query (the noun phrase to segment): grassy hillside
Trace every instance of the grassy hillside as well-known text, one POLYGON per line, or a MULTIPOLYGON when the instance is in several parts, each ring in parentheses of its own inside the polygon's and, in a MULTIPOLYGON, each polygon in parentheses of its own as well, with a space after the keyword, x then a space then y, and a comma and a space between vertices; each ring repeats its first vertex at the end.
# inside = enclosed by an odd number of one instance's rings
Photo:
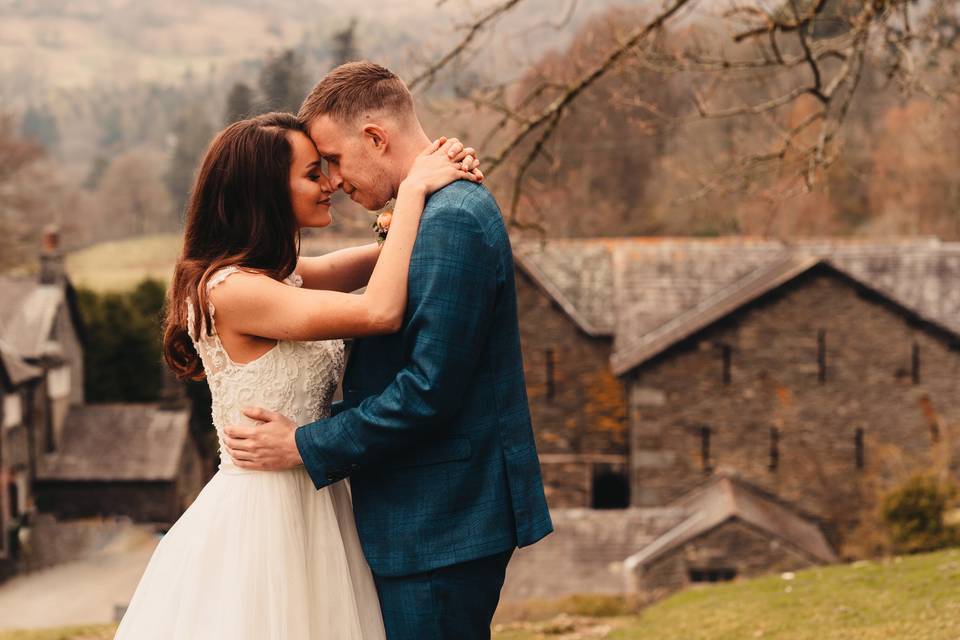
POLYGON ((756 638, 783 640, 953 640, 960 637, 960 550, 796 572, 792 581, 776 576, 681 592, 635 616, 600 619, 587 617, 554 619, 543 623, 527 623, 501 626, 498 640, 538 640, 546 638, 608 638, 612 640, 742 640, 756 638))
POLYGON ((182 245, 182 238, 176 234, 165 234, 99 244, 69 255, 66 264, 70 278, 76 286, 92 289, 99 292, 128 290, 148 276, 167 283, 172 275, 172 269, 182 245))
MULTIPOLYGON (((101 292, 130 290, 145 278, 153 278, 168 283, 172 275, 174 265, 182 246, 182 237, 178 234, 159 234, 97 244, 69 255, 66 262, 67 271, 73 283, 77 286, 101 292)), ((321 233, 314 237, 304 237, 301 246, 301 255, 321 255, 327 252, 351 246, 369 243, 374 240, 372 232, 356 237, 341 236, 331 233, 321 233)))
MULTIPOLYGON (((801 571, 790 579, 775 576, 681 592, 635 616, 600 617, 605 613, 622 613, 624 605, 615 599, 577 598, 527 609, 536 616, 548 616, 547 620, 496 625, 494 640, 744 640, 756 638, 783 640, 953 640, 960 638, 960 549, 944 552, 801 571)), ((0 640, 105 640, 113 636, 111 626, 25 632, 0 632, 0 640)))

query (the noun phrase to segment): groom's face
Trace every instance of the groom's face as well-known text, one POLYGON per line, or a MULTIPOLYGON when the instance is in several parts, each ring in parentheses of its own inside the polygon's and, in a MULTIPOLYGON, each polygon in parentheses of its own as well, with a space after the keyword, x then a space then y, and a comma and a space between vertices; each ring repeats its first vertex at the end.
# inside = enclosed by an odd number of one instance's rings
POLYGON ((362 127, 337 122, 327 116, 321 116, 310 122, 309 133, 321 156, 327 163, 330 180, 334 188, 341 188, 355 202, 369 210, 380 210, 394 196, 387 165, 382 153, 376 153, 376 144, 363 133, 362 127))

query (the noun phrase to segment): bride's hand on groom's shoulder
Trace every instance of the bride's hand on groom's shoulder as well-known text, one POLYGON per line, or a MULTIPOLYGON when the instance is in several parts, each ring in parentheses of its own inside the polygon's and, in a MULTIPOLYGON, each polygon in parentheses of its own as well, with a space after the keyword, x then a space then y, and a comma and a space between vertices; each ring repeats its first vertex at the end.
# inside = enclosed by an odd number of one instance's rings
POLYGON ((474 149, 465 146, 456 138, 440 138, 433 143, 417 157, 402 185, 420 190, 427 196, 457 180, 468 180, 481 183, 483 177, 474 149))
POLYGON ((465 147, 458 138, 450 138, 442 137, 427 149, 432 153, 434 144, 447 149, 446 153, 453 163, 460 162, 462 170, 472 173, 478 180, 482 182, 484 177, 480 165, 479 157, 476 150, 472 147, 465 147))

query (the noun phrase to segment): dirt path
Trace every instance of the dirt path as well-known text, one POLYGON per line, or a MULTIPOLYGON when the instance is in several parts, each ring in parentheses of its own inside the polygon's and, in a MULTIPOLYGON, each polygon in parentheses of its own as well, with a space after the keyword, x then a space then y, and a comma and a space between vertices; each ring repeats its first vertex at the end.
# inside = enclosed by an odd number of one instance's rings
POLYGON ((125 606, 132 595, 158 541, 150 531, 143 528, 131 528, 95 554, 87 558, 12 578, 0 585, 0 630, 49 628, 69 625, 113 623, 115 605, 125 606))

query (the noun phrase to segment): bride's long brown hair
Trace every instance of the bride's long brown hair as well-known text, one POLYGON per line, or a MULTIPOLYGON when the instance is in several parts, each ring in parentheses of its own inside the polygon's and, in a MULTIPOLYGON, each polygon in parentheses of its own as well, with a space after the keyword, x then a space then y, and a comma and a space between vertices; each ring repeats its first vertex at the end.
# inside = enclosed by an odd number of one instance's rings
POLYGON ((291 132, 306 132, 293 114, 269 113, 231 124, 215 137, 206 151, 187 205, 183 250, 177 262, 172 283, 168 293, 164 324, 163 350, 166 362, 180 379, 203 379, 204 369, 188 333, 187 301, 197 310, 191 332, 199 336, 202 326, 210 333, 212 326, 207 303, 206 284, 211 275, 221 268, 232 265, 260 272, 278 280, 284 279, 294 271, 299 253, 300 237, 293 210, 289 186, 293 149, 288 137, 291 132))

